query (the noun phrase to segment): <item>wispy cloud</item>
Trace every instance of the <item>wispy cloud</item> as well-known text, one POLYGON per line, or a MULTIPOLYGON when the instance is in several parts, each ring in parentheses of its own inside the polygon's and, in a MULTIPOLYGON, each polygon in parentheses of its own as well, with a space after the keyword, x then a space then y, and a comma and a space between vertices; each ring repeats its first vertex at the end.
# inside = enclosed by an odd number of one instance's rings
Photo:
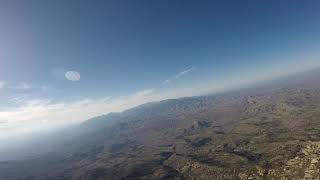
POLYGON ((29 99, 29 95, 21 93, 17 94, 11 95, 8 97, 8 103, 17 105, 21 105, 22 104, 29 99))
POLYGON ((195 70, 197 69, 195 67, 191 67, 191 68, 185 70, 181 72, 180 72, 177 74, 173 76, 168 79, 166 79, 165 82, 164 80, 162 84, 167 84, 171 83, 171 82, 176 80, 195 70))
POLYGON ((8 90, 20 91, 21 92, 25 90, 31 90, 35 92, 50 93, 59 93, 63 92, 63 90, 55 88, 50 85, 46 84, 41 85, 26 83, 27 82, 11 83, 1 82, 0 80, 0 89, 4 89, 5 88, 8 90))
POLYGON ((155 90, 156 89, 150 88, 152 89, 147 89, 140 91, 139 90, 136 94, 135 92, 135 95, 140 96, 144 96, 152 94, 155 90))
POLYGON ((63 92, 63 90, 55 88, 49 85, 41 85, 40 88, 43 93, 59 93, 63 92))
POLYGON ((31 89, 31 85, 25 82, 19 82, 18 84, 11 86, 10 85, 10 89, 20 90, 24 90, 31 89))

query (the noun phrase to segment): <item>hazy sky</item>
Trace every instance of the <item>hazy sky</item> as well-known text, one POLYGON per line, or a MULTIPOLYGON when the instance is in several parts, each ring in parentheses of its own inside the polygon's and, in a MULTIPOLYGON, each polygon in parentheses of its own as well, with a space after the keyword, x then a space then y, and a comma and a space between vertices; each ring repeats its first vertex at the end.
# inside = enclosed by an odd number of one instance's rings
POLYGON ((311 68, 320 65, 319 51, 320 43, 320 1, 282 0, 267 1, 227 0, 215 1, 163 0, 159 1, 147 0, 132 1, 128 0, 27 0, 0 0, 0 130, 23 126, 23 130, 32 130, 36 125, 51 122, 67 122, 82 120, 112 111, 119 111, 149 101, 182 96, 193 95, 260 79, 271 78, 279 75, 311 68))

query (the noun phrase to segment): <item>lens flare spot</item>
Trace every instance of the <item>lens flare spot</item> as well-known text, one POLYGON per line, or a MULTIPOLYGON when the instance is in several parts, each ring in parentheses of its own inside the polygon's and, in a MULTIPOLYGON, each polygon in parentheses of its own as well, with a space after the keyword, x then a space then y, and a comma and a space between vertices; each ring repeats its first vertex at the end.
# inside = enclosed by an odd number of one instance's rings
POLYGON ((76 71, 67 71, 65 74, 66 79, 70 80, 71 81, 79 81, 80 79, 80 73, 76 71))

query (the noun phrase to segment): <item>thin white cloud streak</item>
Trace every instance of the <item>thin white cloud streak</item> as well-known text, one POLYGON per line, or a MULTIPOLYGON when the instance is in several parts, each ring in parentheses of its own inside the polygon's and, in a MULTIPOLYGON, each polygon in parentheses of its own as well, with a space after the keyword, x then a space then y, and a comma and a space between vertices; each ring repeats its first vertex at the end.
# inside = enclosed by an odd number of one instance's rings
POLYGON ((25 82, 13 83, 8 83, 0 81, 0 89, 12 90, 17 91, 30 90, 41 91, 43 93, 60 93, 64 91, 60 89, 58 89, 49 85, 40 85, 30 84, 25 82))
POLYGON ((171 83, 171 82, 176 80, 180 78, 185 75, 186 75, 191 72, 197 69, 194 67, 192 67, 188 69, 178 73, 178 74, 175 75, 164 81, 163 82, 162 84, 167 84, 171 83))
POLYGON ((8 97, 8 103, 18 105, 22 104, 28 100, 29 99, 29 95, 22 93, 18 94, 15 94, 8 97))
POLYGON ((52 87, 48 85, 42 85, 39 87, 43 93, 62 93, 63 91, 63 90, 52 87))
POLYGON ((31 89, 31 85, 27 84, 29 83, 24 82, 20 82, 16 85, 8 87, 10 88, 8 89, 20 90, 24 90, 31 89))
POLYGON ((150 88, 152 89, 148 89, 140 91, 134 94, 137 96, 144 96, 152 94, 155 90, 156 89, 150 88))

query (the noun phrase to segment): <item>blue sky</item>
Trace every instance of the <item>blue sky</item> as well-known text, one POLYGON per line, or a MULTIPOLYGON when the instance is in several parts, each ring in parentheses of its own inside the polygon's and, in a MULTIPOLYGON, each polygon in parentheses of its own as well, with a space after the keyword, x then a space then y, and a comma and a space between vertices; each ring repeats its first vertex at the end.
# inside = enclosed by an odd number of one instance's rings
POLYGON ((262 79, 318 66, 320 41, 320 2, 315 0, 300 1, 296 0, 282 0, 258 1, 254 0, 214 1, 165 0, 159 1, 141 0, 137 1, 121 0, 97 0, 93 1, 75 0, 63 1, 30 0, 26 1, 14 0, 2 0, 0 6, 0 122, 6 128, 15 121, 24 124, 51 121, 52 117, 65 120, 70 118, 66 108, 87 113, 70 119, 78 120, 113 111, 122 110, 144 102, 185 95, 190 95, 202 88, 207 92, 211 89, 262 79), (65 78, 66 71, 78 71, 81 76, 80 81, 71 81, 65 78), (56 113, 58 106, 61 111, 59 115, 52 115, 52 107, 56 113), (35 112, 44 115, 35 117, 35 112), (83 111, 84 106, 91 110, 83 111))

